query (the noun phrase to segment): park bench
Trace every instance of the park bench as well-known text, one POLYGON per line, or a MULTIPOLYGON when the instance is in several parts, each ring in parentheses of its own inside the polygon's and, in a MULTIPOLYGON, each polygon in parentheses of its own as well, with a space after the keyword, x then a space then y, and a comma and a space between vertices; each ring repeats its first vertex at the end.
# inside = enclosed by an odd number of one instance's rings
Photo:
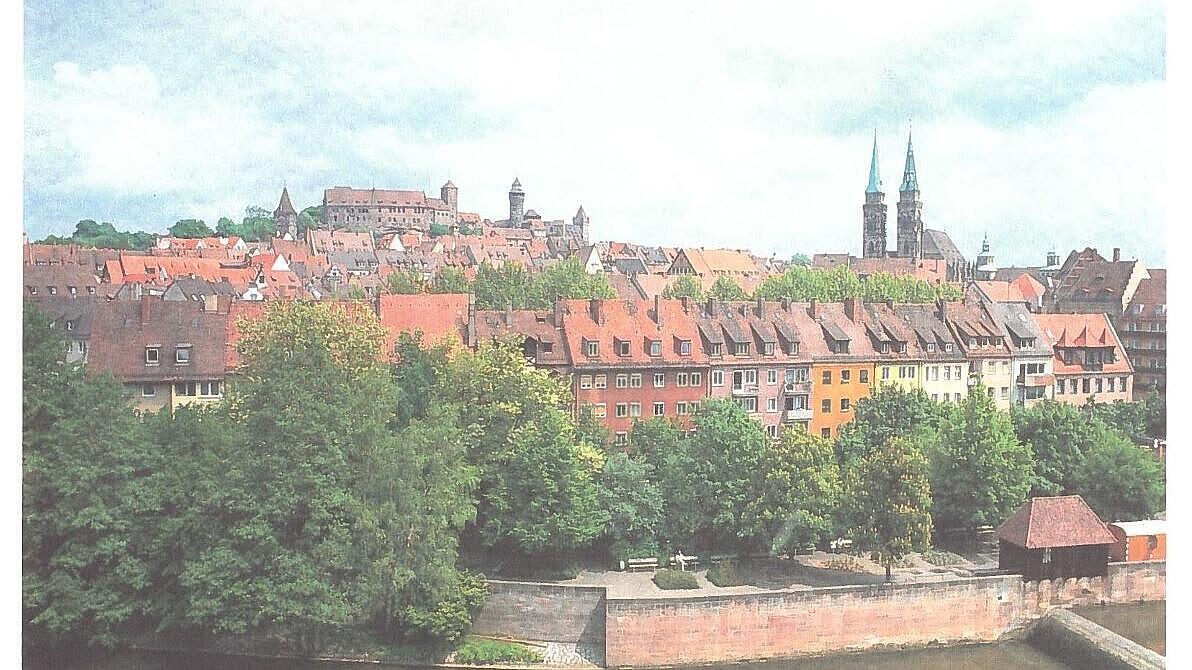
MULTIPOLYGON (((689 570, 698 567, 700 563, 700 558, 697 556, 690 556, 684 555, 684 565, 682 569, 689 570)), ((680 569, 678 561, 672 556, 669 560, 669 564, 676 569, 680 569)))
POLYGON ((638 571, 652 571, 658 569, 658 562, 657 558, 642 558, 640 559, 630 559, 621 561, 621 567, 623 571, 633 572, 638 571))

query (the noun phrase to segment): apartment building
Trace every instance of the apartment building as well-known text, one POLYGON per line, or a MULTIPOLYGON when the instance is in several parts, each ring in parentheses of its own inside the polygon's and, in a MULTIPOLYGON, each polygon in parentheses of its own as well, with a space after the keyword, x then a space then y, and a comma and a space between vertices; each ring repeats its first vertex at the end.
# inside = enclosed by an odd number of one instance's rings
POLYGON ((1054 400, 1082 406, 1091 396, 1097 402, 1128 401, 1132 399, 1134 370, 1107 314, 1036 314, 1035 319, 1053 351, 1053 368, 1055 377, 1054 400))

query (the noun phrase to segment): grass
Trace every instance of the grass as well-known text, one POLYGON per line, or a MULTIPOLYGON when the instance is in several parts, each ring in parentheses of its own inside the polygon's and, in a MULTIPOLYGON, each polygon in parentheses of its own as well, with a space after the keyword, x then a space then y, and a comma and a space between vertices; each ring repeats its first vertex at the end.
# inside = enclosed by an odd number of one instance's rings
POLYGON ((456 663, 472 665, 513 664, 536 664, 544 662, 542 654, 537 650, 518 643, 480 638, 468 637, 455 652, 454 659, 456 663))
POLYGON ((655 573, 653 579, 654 583, 660 588, 665 590, 688 589, 698 589, 699 585, 695 575, 691 573, 669 569, 664 569, 655 573))
POLYGON ((716 564, 709 568, 706 574, 708 581, 719 587, 728 587, 745 585, 747 582, 740 574, 735 563, 731 561, 724 561, 716 564))

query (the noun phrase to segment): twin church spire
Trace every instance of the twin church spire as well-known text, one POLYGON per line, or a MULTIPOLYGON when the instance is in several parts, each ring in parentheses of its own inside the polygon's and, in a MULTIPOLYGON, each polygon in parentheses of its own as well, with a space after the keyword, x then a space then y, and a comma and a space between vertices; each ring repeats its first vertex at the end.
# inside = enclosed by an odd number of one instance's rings
POLYGON ((897 249, 892 255, 887 251, 887 213, 879 168, 877 133, 875 128, 868 183, 863 208, 863 257, 885 257, 890 255, 897 257, 917 259, 922 257, 923 226, 921 213, 922 209, 913 150, 912 136, 909 131, 903 178, 900 188, 900 197, 897 206, 897 249))

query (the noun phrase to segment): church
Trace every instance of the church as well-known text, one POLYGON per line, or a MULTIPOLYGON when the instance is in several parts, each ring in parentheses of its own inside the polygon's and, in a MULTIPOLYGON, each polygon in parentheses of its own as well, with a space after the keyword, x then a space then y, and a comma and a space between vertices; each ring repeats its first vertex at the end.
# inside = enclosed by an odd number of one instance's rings
POLYGON ((916 266, 921 261, 936 261, 935 265, 942 265, 943 280, 953 282, 963 282, 972 278, 972 266, 944 231, 924 228, 923 209, 917 177, 912 138, 909 133, 902 181, 897 206, 896 250, 888 250, 887 235, 887 210, 879 168, 877 135, 875 130, 868 182, 863 209, 862 251, 864 259, 901 259, 897 261, 868 260, 858 263, 871 271, 882 271, 882 266, 889 265, 891 270, 905 265, 916 266))

